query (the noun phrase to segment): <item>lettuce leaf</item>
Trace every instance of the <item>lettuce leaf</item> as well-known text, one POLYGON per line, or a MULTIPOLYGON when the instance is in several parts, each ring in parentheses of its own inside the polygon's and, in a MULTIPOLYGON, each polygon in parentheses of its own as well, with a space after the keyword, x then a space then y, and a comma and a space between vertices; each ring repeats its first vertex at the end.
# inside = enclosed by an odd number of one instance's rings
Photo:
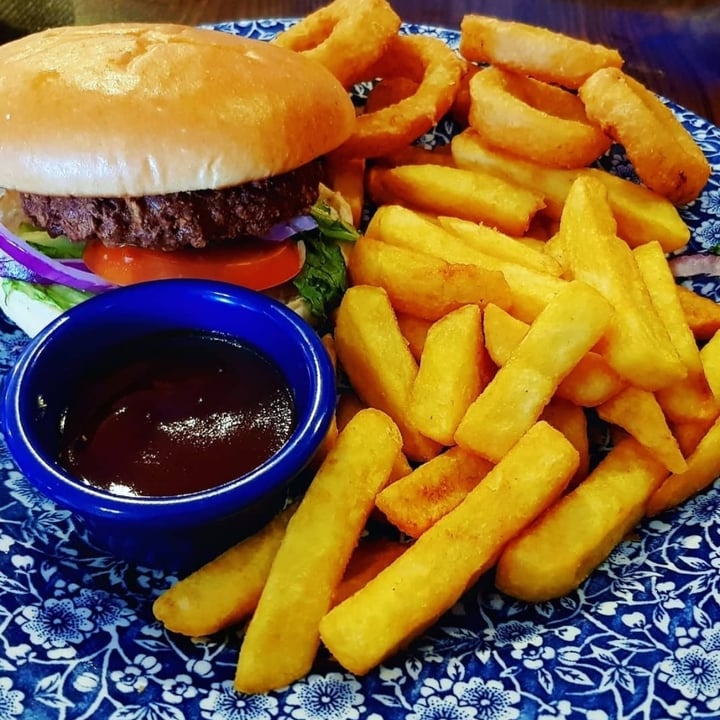
POLYGON ((319 320, 325 320, 339 304, 348 285, 347 267, 341 243, 354 243, 360 235, 353 226, 342 220, 337 212, 328 204, 319 200, 311 210, 311 214, 318 224, 318 229, 300 234, 306 249, 306 258, 302 269, 297 277, 293 280, 293 284, 302 298, 306 301, 313 316, 319 320))
POLYGON ((58 284, 38 284, 16 279, 0 278, 0 308, 28 335, 32 337, 42 328, 62 313, 89 298, 92 294, 83 292, 58 284))

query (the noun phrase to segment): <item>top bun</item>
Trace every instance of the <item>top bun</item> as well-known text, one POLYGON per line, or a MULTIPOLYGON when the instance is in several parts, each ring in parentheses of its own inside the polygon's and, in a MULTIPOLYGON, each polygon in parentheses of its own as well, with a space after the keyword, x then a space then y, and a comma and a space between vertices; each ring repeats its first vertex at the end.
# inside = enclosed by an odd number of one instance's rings
POLYGON ((169 24, 109 24, 52 29, 0 46, 0 187, 40 194, 103 197, 136 196, 232 186, 290 171, 337 147, 350 135, 356 117, 346 90, 322 65, 285 48, 216 31, 169 24))

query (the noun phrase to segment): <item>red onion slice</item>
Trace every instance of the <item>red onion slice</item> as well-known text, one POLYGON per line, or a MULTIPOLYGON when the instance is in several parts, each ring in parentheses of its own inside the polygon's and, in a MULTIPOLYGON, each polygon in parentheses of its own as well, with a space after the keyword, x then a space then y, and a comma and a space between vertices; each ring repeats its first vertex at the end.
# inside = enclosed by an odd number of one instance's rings
POLYGON ((87 292, 102 292, 116 287, 75 263, 68 263, 48 257, 8 230, 4 225, 0 224, 0 249, 7 258, 0 258, 0 276, 45 284, 56 283, 87 292))
POLYGON ((302 215, 285 222, 279 223, 275 225, 265 234, 260 238, 272 242, 281 242, 299 233, 313 230, 317 228, 317 222, 309 215, 302 215))
POLYGON ((699 275, 711 275, 720 277, 720 255, 710 254, 696 254, 692 255, 685 255, 672 258, 669 262, 672 272, 675 277, 691 277, 699 275))

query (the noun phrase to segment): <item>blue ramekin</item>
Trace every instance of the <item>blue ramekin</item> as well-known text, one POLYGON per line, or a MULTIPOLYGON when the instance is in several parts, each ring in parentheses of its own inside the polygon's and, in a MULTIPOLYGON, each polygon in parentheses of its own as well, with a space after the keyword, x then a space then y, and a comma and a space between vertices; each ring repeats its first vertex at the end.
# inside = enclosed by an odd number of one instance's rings
POLYGON ((33 338, 6 379, 3 400, 3 428, 7 444, 20 470, 38 491, 83 519, 93 544, 128 562, 170 570, 190 570, 262 525, 282 506, 290 484, 305 468, 325 436, 335 410, 335 374, 326 349, 312 328, 284 305, 260 293, 224 283, 199 280, 162 280, 125 287, 91 298, 62 315, 33 338), (297 414, 297 427, 287 443, 273 456, 253 471, 207 491, 158 497, 125 497, 97 489, 71 476, 58 463, 61 415, 95 359, 114 347, 159 331, 188 329, 226 334, 259 350, 278 365, 292 390, 297 414))

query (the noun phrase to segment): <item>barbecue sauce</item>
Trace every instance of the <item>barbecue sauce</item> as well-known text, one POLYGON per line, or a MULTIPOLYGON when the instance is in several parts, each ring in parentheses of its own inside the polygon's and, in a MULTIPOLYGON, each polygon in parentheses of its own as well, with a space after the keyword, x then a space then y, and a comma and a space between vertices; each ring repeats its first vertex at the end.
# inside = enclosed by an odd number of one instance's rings
POLYGON ((263 355, 224 336, 210 333, 181 331, 153 335, 113 351, 87 379, 71 406, 66 409, 61 424, 63 443, 59 460, 68 471, 91 485, 117 494, 137 496, 161 496, 190 493, 211 488, 250 472, 278 451, 292 434, 296 421, 292 393, 281 371, 263 355))

